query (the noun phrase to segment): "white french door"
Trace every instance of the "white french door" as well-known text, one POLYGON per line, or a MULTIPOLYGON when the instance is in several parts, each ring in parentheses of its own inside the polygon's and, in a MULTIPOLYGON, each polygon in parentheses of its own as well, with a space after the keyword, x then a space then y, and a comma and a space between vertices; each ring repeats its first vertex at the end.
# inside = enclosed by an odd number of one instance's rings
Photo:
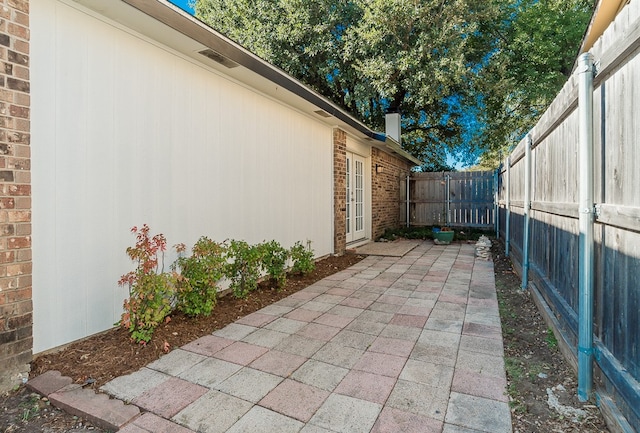
POLYGON ((347 243, 362 239, 366 237, 365 224, 365 160, 361 157, 347 152, 346 159, 346 241, 347 243))

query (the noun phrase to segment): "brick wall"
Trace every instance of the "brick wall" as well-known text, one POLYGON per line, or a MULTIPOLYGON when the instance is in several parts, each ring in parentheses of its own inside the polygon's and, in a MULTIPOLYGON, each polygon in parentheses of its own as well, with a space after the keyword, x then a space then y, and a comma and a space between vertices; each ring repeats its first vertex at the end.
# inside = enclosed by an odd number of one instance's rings
POLYGON ((0 392, 10 389, 20 382, 28 374, 32 353, 32 321, 31 202, 30 157, 30 96, 29 67, 29 0, 0 0, 0 392))
POLYGON ((373 148, 371 161, 372 185, 372 239, 374 240, 381 236, 387 228, 398 228, 400 225, 400 212, 402 204, 400 202, 401 193, 400 189, 402 180, 410 173, 411 165, 403 160, 399 158, 375 148, 373 148), (376 165, 382 167, 382 172, 376 173, 376 165))
POLYGON ((334 160, 333 165, 334 187, 334 254, 341 255, 345 252, 346 248, 346 132, 339 129, 334 129, 333 138, 333 154, 334 160))

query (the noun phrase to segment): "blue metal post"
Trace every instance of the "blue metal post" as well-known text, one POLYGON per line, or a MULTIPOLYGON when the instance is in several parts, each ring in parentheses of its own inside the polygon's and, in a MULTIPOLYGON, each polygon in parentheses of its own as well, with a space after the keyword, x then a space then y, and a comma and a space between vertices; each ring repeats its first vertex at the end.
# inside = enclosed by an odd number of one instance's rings
POLYGON ((500 239, 499 211, 499 191, 498 187, 499 181, 499 168, 494 171, 494 211, 494 223, 496 234, 496 239, 500 239))
POLYGON ((524 223, 523 246, 522 284, 521 286, 522 290, 526 290, 528 287, 529 254, 530 222, 531 198, 531 155, 532 139, 530 134, 527 134, 525 141, 525 180, 524 203, 524 223))
POLYGON ((510 248, 510 181, 511 159, 508 155, 506 162, 506 177, 505 196, 506 194, 505 203, 506 210, 505 225, 505 256, 509 258, 510 248))

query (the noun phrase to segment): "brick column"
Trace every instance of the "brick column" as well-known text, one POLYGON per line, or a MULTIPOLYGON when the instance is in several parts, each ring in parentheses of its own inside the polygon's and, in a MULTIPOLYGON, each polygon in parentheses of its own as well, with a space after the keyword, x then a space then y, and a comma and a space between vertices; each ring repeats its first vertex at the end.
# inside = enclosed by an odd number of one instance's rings
POLYGON ((0 392, 11 389, 27 377, 32 354, 32 299, 31 218, 30 138, 29 29, 29 0, 0 0, 0 392))
POLYGON ((334 254, 339 255, 345 254, 346 246, 346 150, 346 132, 336 128, 333 133, 333 153, 334 199, 334 254))
POLYGON ((375 148, 373 148, 371 161, 372 183, 372 237, 374 240, 383 235, 386 229, 392 229, 399 228, 400 224, 400 219, 401 207, 405 204, 400 201, 401 193, 400 188, 402 180, 410 173, 411 165, 404 160, 375 148), (376 166, 381 167, 381 172, 376 173, 376 166))

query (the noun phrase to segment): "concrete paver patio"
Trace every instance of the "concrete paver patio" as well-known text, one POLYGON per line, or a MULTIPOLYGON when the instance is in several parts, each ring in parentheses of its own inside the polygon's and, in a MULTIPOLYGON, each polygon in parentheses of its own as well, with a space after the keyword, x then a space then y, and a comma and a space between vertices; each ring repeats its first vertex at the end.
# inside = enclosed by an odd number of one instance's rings
POLYGON ((135 373, 112 380, 101 389, 119 399, 135 404, 145 413, 119 429, 124 433, 155 432, 162 431, 304 433, 398 432, 491 433, 511 432, 501 333, 492 262, 474 258, 474 246, 466 244, 436 245, 426 240, 402 257, 369 256, 359 263, 213 333, 177 349, 135 373))

